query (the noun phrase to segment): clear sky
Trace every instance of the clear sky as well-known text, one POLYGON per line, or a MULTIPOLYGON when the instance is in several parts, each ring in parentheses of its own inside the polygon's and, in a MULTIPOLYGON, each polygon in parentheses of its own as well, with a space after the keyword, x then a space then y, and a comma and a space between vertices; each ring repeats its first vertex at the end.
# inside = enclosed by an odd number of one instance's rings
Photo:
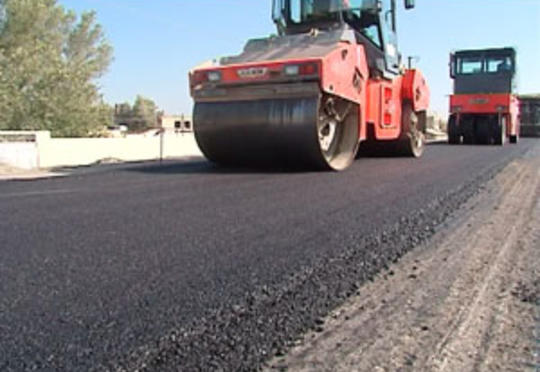
MULTIPOLYGON (((189 95, 187 76, 189 70, 201 62, 217 57, 239 53, 248 38, 266 36, 275 31, 270 18, 272 0, 59 0, 60 4, 79 13, 84 10, 95 10, 108 38, 114 47, 115 59, 108 72, 100 82, 106 101, 112 104, 127 101, 132 102, 138 93, 151 98, 168 113, 190 113, 192 105, 189 95)), ((518 49, 519 93, 540 93, 540 0, 417 0, 416 10, 404 11, 401 3, 398 21, 400 50, 405 57, 411 55, 421 57, 417 64, 427 77, 432 93, 432 108, 442 113, 447 111, 447 96, 451 91, 451 81, 448 76, 448 54, 454 49, 514 46, 518 49)))

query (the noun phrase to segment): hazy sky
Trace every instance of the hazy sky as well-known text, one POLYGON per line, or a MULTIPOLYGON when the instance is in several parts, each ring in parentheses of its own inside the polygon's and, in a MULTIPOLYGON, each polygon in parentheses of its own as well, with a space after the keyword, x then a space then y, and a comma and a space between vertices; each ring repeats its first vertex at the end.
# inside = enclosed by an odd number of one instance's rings
MULTIPOLYGON (((275 31, 270 18, 272 0, 58 0, 67 8, 78 11, 94 9, 114 49, 115 60, 100 83, 106 100, 111 104, 133 100, 137 93, 151 98, 168 113, 190 113, 192 105, 189 95, 187 76, 189 70, 201 62, 217 57, 239 53, 249 38, 266 36, 275 31)), ((411 11, 404 11, 401 3, 398 21, 400 49, 404 57, 409 55, 420 56, 418 66, 426 75, 432 91, 432 109, 443 113, 447 111, 447 96, 451 91, 451 81, 448 76, 448 54, 454 49, 513 46, 518 49, 519 89, 521 93, 540 93, 540 0, 417 0, 417 8, 411 11)))

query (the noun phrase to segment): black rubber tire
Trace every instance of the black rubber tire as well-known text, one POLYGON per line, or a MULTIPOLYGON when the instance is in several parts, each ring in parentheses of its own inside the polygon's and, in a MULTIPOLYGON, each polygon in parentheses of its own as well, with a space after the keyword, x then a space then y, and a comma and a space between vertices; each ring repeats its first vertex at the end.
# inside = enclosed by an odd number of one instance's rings
POLYGON ((476 128, 475 135, 476 141, 478 144, 487 145, 491 143, 491 138, 490 121, 486 118, 478 118, 476 122, 475 130, 476 128))
POLYGON ((450 115, 448 121, 447 131, 448 135, 448 143, 452 145, 460 144, 461 140, 457 124, 457 119, 456 115, 450 115))
POLYGON ((466 144, 471 145, 476 143, 476 139, 474 127, 474 120, 468 119, 470 120, 463 121, 462 129, 463 135, 463 143, 466 144))

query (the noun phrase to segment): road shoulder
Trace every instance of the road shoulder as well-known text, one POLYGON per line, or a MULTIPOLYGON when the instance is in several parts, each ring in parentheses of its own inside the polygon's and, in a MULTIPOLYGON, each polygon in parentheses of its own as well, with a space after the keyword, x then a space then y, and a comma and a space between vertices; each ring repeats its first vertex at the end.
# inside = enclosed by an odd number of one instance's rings
POLYGON ((443 371, 522 371, 533 365, 535 348, 533 337, 536 305, 539 293, 538 270, 534 263, 540 262, 539 246, 540 242, 540 152, 537 147, 526 156, 511 163, 494 179, 484 186, 483 192, 473 198, 426 244, 418 248, 373 281, 361 287, 359 293, 333 312, 317 330, 306 334, 286 355, 270 361, 270 370, 369 371, 418 370, 443 371))

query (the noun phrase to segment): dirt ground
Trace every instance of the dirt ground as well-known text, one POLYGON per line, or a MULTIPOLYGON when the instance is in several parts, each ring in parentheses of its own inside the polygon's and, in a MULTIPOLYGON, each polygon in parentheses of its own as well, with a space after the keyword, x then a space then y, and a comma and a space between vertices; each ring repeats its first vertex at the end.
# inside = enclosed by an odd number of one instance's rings
POLYGON ((269 370, 312 371, 539 371, 538 346, 535 342, 540 320, 540 197, 540 152, 538 146, 523 158, 511 163, 443 227, 427 245, 418 248, 373 281, 361 287, 357 295, 331 314, 317 330, 305 335, 288 354, 270 361, 269 370))
POLYGON ((52 172, 48 170, 35 169, 31 170, 23 169, 14 167, 6 164, 0 163, 0 181, 7 180, 30 180, 53 177, 62 176, 62 173, 58 172, 52 172))

